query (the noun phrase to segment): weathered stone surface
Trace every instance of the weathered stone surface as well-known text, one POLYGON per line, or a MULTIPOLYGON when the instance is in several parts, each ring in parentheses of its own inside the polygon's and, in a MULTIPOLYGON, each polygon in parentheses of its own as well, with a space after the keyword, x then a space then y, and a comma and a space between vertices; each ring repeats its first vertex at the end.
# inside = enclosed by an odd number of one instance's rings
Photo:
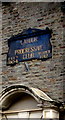
POLYGON ((25 65, 23 61, 19 63, 15 66, 14 67, 8 66, 6 64, 7 55, 3 54, 2 57, 2 78, 3 88, 7 88, 5 87, 14 84, 22 84, 30 86, 39 88, 48 94, 51 98, 63 101, 63 89, 65 85, 63 82, 64 80, 64 74, 63 59, 65 47, 64 49, 63 45, 64 47, 63 34, 63 12, 62 14, 60 3, 35 3, 31 2, 33 3, 11 3, 10 6, 5 7, 3 2, 2 11, 2 34, 3 39, 2 42, 2 53, 4 53, 8 51, 8 45, 7 40, 13 35, 15 35, 23 31, 23 29, 26 29, 30 27, 34 28, 46 29, 44 28, 49 27, 53 31, 51 40, 52 48, 52 58, 51 58, 46 61, 36 60, 28 61, 27 63, 29 67, 29 71, 26 71, 25 65))

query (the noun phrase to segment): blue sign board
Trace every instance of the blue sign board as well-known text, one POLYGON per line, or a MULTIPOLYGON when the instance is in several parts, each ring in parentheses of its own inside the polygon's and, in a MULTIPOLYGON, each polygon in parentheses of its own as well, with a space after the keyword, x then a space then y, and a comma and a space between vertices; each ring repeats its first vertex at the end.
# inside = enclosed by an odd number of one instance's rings
POLYGON ((52 48, 50 40, 52 31, 48 28, 44 29, 46 30, 34 29, 30 28, 26 30, 19 34, 15 36, 12 36, 9 40, 8 38, 8 42, 9 50, 7 56, 7 64, 9 65, 13 65, 19 62, 26 61, 34 59, 38 59, 45 60, 51 57, 52 57, 52 48))

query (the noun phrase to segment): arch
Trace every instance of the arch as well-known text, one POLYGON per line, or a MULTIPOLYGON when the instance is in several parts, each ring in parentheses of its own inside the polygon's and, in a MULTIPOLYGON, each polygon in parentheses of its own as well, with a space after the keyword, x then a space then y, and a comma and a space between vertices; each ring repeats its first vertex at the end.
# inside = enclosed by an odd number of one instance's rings
POLYGON ((13 85, 8 87, 2 91, 2 95, 0 101, 1 99, 0 105, 4 111, 5 110, 8 109, 13 103, 14 99, 16 101, 17 100, 22 96, 23 99, 23 96, 28 95, 30 97, 31 97, 38 103, 45 101, 53 102, 53 100, 43 92, 40 90, 36 88, 24 86, 25 85, 13 85))

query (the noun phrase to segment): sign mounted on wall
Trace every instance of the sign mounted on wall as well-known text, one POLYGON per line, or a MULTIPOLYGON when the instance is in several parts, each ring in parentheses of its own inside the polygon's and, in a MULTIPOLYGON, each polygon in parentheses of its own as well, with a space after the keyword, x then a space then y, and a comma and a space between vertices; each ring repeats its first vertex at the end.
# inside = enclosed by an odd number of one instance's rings
POLYGON ((37 59, 45 60, 51 57, 52 57, 52 46, 50 41, 52 30, 51 30, 48 28, 44 29, 46 30, 34 29, 30 28, 17 35, 12 37, 9 39, 8 40, 8 44, 9 50, 7 56, 7 65, 13 65, 19 62, 28 61, 28 60, 37 59))

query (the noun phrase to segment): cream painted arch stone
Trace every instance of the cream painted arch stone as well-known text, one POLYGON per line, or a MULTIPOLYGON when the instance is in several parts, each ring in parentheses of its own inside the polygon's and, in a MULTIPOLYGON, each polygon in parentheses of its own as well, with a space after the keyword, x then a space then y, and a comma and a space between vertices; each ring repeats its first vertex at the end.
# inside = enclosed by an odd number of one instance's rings
MULTIPOLYGON (((37 116, 39 117, 39 116, 42 116, 42 114, 44 114, 44 116, 46 116, 46 113, 45 112, 46 112, 46 109, 44 110, 44 102, 46 101, 46 102, 48 102, 55 105, 55 106, 58 105, 59 103, 56 103, 56 101, 52 100, 48 95, 45 94, 44 92, 37 88, 29 87, 23 85, 13 85, 8 87, 2 91, 2 93, 1 93, 1 97, 0 97, 0 108, 2 108, 3 109, 3 113, 4 113, 8 115, 10 114, 11 115, 12 113, 18 113, 16 115, 18 116, 21 118, 24 116, 24 113, 25 115, 29 116, 29 113, 32 112, 31 116, 30 117, 33 118, 33 112, 35 117, 35 114, 38 114, 37 116), (22 112, 24 112, 23 115, 22 112), (34 113, 34 111, 36 112, 34 113), (44 110, 44 113, 43 110, 44 110)), ((48 110, 49 111, 49 109, 48 110)), ((52 111, 53 112, 53 110, 52 111)), ((48 114, 48 112, 47 113, 48 114)), ((50 115, 52 117, 52 116, 50 115)), ((51 108, 50 108, 51 109, 51 108)), ((55 111, 54 111, 55 112, 55 111)), ((49 113, 50 114, 50 113, 49 113)), ((55 113, 54 114, 55 114, 55 113)), ((58 113, 57 113, 58 114, 58 113)))

